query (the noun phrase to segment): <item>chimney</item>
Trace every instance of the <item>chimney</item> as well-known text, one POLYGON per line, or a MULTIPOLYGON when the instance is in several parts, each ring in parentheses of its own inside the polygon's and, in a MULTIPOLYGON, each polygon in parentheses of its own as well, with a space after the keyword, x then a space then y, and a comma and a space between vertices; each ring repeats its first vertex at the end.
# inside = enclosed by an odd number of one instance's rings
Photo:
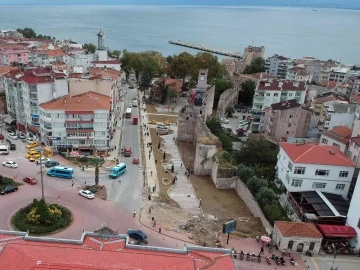
POLYGON ((65 101, 64 99, 64 103, 67 103, 66 99, 65 101))
POLYGON ((336 154, 335 150, 331 149, 329 150, 330 154, 335 155, 336 154))
POLYGON ((77 103, 80 103, 80 99, 76 100, 79 102, 77 103))
POLYGON ((281 82, 280 80, 278 86, 280 88, 282 88, 283 84, 282 80, 281 82))

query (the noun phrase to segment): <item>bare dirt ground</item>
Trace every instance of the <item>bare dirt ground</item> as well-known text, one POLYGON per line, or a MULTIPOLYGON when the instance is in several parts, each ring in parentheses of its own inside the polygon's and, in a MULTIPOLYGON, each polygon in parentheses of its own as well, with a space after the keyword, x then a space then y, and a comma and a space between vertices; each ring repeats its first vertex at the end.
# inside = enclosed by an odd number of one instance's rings
MULTIPOLYGON (((222 226, 224 222, 234 219, 238 220, 237 232, 233 234, 233 237, 253 237, 257 235, 262 235, 265 231, 259 218, 253 217, 251 213, 243 201, 234 190, 217 190, 210 177, 198 176, 192 174, 190 178, 198 198, 201 199, 201 206, 203 211, 203 215, 196 216, 181 209, 167 194, 167 192, 171 185, 164 185, 160 179, 173 177, 165 171, 160 162, 163 158, 163 153, 157 151, 158 144, 164 140, 157 135, 155 129, 149 129, 152 141, 154 151, 153 152, 157 161, 156 165, 159 182, 159 198, 152 201, 151 214, 146 214, 149 219, 154 218, 165 230, 181 231, 185 232, 189 235, 189 240, 201 245, 221 247, 219 238, 222 234, 222 226)), ((184 164, 188 168, 193 169, 193 165, 195 153, 195 146, 189 143, 179 142, 179 148, 184 164)), ((147 110, 149 114, 149 119, 161 122, 168 121, 176 124, 176 116, 172 115, 154 115, 158 114, 151 104, 147 104, 147 110)), ((166 155, 166 159, 170 158, 170 155, 166 155)))

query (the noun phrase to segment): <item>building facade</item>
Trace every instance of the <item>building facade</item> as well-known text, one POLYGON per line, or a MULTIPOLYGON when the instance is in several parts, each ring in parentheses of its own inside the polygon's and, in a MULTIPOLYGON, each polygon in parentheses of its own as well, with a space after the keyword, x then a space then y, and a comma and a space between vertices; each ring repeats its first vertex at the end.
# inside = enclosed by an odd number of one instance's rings
POLYGON ((318 145, 298 143, 296 144, 281 142, 277 165, 277 173, 278 183, 286 188, 287 192, 298 192, 316 190, 341 195, 344 199, 347 196, 354 172, 355 168, 355 164, 343 153, 336 147, 332 146, 318 145))
POLYGON ((268 58, 265 63, 265 68, 268 74, 281 79, 285 79, 287 70, 292 67, 292 60, 288 58, 276 54, 268 58))
POLYGON ((347 74, 350 70, 350 68, 346 67, 338 66, 336 67, 332 67, 330 70, 329 81, 342 82, 343 82, 347 74))
POLYGON ((28 64, 29 62, 29 55, 30 51, 28 50, 0 50, 0 65, 9 66, 13 63, 28 64))
POLYGON ((355 247, 355 249, 359 250, 360 248, 360 210, 359 212, 360 206, 360 183, 359 176, 353 193, 347 217, 347 225, 348 225, 354 228, 357 234, 357 237, 351 240, 351 245, 355 247))
POLYGON ((272 104, 269 109, 265 111, 265 117, 264 123, 267 123, 265 130, 266 135, 278 142, 282 141, 286 141, 287 137, 295 137, 297 138, 306 137, 311 119, 312 112, 306 108, 301 106, 295 99, 290 100, 278 103, 272 104))
POLYGON ((312 76, 310 73, 306 72, 305 68, 299 67, 295 67, 288 69, 286 73, 286 80, 302 81, 307 83, 312 81, 312 76))
POLYGON ((60 148, 65 148, 73 150, 83 151, 106 150, 109 145, 110 137, 113 125, 110 97, 100 94, 92 92, 89 92, 74 96, 68 95, 45 103, 40 105, 40 123, 41 133, 43 140, 46 144, 60 148))
POLYGON ((345 154, 347 154, 351 137, 352 133, 352 130, 346 126, 337 126, 332 129, 321 134, 320 140, 320 144, 324 145, 328 145, 337 147, 339 150, 345 154))
POLYGON ((324 122, 324 129, 327 130, 333 129, 336 126, 341 126, 339 125, 346 126, 352 128, 355 117, 355 113, 357 106, 356 104, 350 104, 335 102, 327 102, 323 104, 325 108, 324 114, 323 117, 322 122, 324 122))

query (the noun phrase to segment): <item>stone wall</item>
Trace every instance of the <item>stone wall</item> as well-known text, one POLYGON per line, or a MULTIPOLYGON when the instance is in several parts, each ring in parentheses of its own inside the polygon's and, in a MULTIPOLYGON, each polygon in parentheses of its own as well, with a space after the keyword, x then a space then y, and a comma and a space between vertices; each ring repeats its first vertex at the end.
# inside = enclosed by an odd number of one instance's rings
POLYGON ((213 85, 206 91, 205 106, 205 113, 204 111, 205 120, 212 115, 213 109, 214 100, 215 90, 215 85, 213 85))
POLYGON ((238 100, 239 92, 238 88, 231 88, 222 93, 220 96, 217 109, 217 115, 219 118, 225 116, 226 108, 230 106, 233 106, 238 103, 238 100))
POLYGON ((179 112, 178 122, 177 127, 178 125, 178 130, 177 139, 180 141, 195 142, 195 137, 196 123, 198 115, 197 111, 190 107, 184 107, 180 113, 179 112))
POLYGON ((217 157, 215 157, 215 161, 213 165, 211 174, 211 178, 217 189, 235 189, 236 182, 238 178, 236 175, 236 169, 234 168, 220 168, 219 162, 217 157))
POLYGON ((242 199, 244 201, 248 208, 255 217, 259 217, 261 220, 263 225, 268 233, 272 232, 272 227, 271 225, 264 215, 260 207, 255 199, 244 183, 238 178, 236 182, 236 191, 238 194, 242 199))

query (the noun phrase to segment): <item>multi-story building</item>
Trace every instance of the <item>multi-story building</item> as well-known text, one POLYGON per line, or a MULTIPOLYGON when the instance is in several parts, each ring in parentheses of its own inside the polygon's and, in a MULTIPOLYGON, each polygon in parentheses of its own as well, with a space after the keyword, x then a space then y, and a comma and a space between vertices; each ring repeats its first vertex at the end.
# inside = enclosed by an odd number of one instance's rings
POLYGON ((13 119, 17 120, 19 130, 25 130, 30 131, 35 134, 39 133, 39 128, 40 124, 39 119, 39 105, 43 103, 68 94, 68 86, 65 73, 57 71, 53 71, 47 68, 38 68, 21 71, 17 70, 9 73, 6 77, 5 88, 7 99, 7 108, 10 115, 13 119))
MULTIPOLYGON (((352 128, 355 117, 355 113, 357 105, 355 104, 350 104, 334 102, 326 102, 323 104, 325 109, 324 114, 321 118, 321 122, 324 123, 322 127, 326 130, 332 129, 336 126, 341 126, 339 125, 346 126, 352 128)), ((322 126, 321 124, 320 127, 322 126)))
POLYGON ((0 50, 0 65, 9 66, 13 63, 28 64, 29 62, 29 55, 30 51, 28 50, 0 50))
POLYGON ((312 81, 318 84, 319 84, 324 81, 329 81, 330 73, 331 68, 335 66, 336 66, 337 62, 333 61, 327 61, 315 60, 313 61, 307 61, 305 64, 306 71, 312 75, 312 81))
POLYGON ((93 92, 88 92, 82 94, 73 96, 69 95, 44 103, 40 105, 40 121, 41 133, 43 140, 46 144, 55 146, 59 148, 70 148, 74 150, 88 151, 91 152, 94 150, 106 150, 109 145, 110 135, 112 131, 113 124, 111 114, 111 99, 107 96, 93 92))
POLYGON ((69 65, 73 67, 78 66, 84 67, 83 68, 83 72, 86 73, 87 73, 90 66, 91 66, 91 62, 93 62, 94 58, 94 54, 86 54, 84 53, 78 54, 73 53, 69 55, 69 65))
POLYGON ((342 82, 343 82, 347 74, 350 70, 350 68, 341 66, 336 66, 338 67, 332 67, 330 70, 329 81, 342 82))
POLYGON ((307 82, 311 82, 312 80, 312 76, 310 73, 306 72, 305 68, 301 67, 295 67, 288 69, 286 73, 286 79, 289 80, 300 81, 307 82))
POLYGON ((277 165, 277 183, 283 185, 288 192, 299 192, 317 190, 324 192, 341 195, 344 199, 347 196, 354 172, 355 168, 355 164, 343 153, 335 146, 316 145, 310 144, 304 144, 300 142, 296 144, 281 142, 277 165))
POLYGON ((350 93, 356 94, 360 94, 360 72, 358 73, 353 75, 349 77, 348 81, 347 82, 347 86, 350 93))
POLYGON ((352 247, 353 245, 357 251, 360 249, 360 210, 359 212, 360 206, 360 183, 359 176, 352 196, 350 205, 347 217, 347 225, 348 225, 355 229, 357 236, 349 241, 352 247))
POLYGON ((278 78, 285 79, 287 70, 292 67, 292 64, 293 60, 276 54, 268 58, 265 63, 265 68, 268 74, 278 78))
POLYGON ((18 38, 23 38, 23 34, 20 33, 15 30, 4 30, 0 31, 0 37, 18 38))
POLYGON ((268 110, 266 110, 264 118, 264 123, 266 123, 265 133, 271 138, 278 142, 282 141, 286 141, 287 137, 294 137, 298 138, 305 137, 308 131, 312 113, 308 108, 303 107, 294 99, 278 103, 272 104, 268 110))
POLYGON ((349 127, 345 126, 335 126, 334 128, 325 132, 321 134, 320 140, 320 144, 324 145, 328 145, 337 147, 339 150, 345 154, 347 154, 351 137, 352 133, 352 131, 349 127))
POLYGON ((357 137, 352 137, 350 141, 349 146, 347 153, 347 156, 355 163, 357 168, 360 168, 360 136, 355 136, 357 137))
POLYGON ((121 71, 121 62, 118 60, 108 60, 104 61, 94 61, 91 63, 92 67, 97 68, 110 68, 119 71, 121 71))

